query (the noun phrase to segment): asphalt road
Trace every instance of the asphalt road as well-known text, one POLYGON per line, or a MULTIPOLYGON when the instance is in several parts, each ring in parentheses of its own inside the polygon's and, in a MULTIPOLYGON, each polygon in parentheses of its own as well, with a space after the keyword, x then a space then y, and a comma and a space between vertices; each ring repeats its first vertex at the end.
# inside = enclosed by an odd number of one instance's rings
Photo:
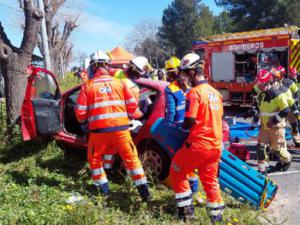
MULTIPOLYGON (((282 172, 273 172, 269 174, 269 177, 279 185, 279 188, 276 196, 272 203, 267 210, 263 213, 263 217, 266 218, 266 222, 270 224, 298 225, 300 224, 300 215, 299 211, 300 207, 300 147, 299 150, 295 149, 289 149, 290 153, 292 154, 293 158, 291 166, 288 171, 282 172)), ((233 107, 225 107, 225 115, 230 117, 235 116, 237 119, 237 121, 246 121, 240 116, 246 112, 247 108, 233 107)), ((256 142, 252 141, 250 142, 243 142, 249 149, 251 153, 250 156, 251 160, 247 161, 247 163, 257 169, 256 152, 255 148, 256 142)), ((271 160, 270 167, 275 166, 276 162, 271 160)), ((252 120, 249 119, 245 122, 249 122, 252 120)))

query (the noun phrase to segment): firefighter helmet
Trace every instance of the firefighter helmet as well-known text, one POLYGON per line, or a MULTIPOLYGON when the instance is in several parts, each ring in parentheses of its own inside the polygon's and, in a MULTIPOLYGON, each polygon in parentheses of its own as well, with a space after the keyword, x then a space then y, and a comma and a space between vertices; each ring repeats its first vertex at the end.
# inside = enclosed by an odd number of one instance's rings
POLYGON ((286 73, 286 69, 282 66, 281 65, 277 67, 277 70, 280 74, 280 78, 283 78, 286 73))
POLYGON ((297 70, 295 68, 291 67, 289 69, 289 77, 292 78, 296 78, 297 76, 297 70))
POLYGON ((137 56, 130 61, 129 66, 130 67, 141 75, 143 76, 144 75, 149 71, 152 71, 152 68, 150 64, 149 63, 147 58, 142 56, 137 56))
POLYGON ((198 55, 194 53, 189 53, 187 54, 182 58, 180 66, 180 69, 185 70, 189 69, 193 69, 197 67, 202 62, 199 55, 198 55))
POLYGON ((272 73, 267 70, 263 69, 258 72, 256 80, 258 83, 265 84, 269 83, 272 79, 272 73))
POLYGON ((165 62, 165 70, 168 72, 176 72, 180 66, 180 59, 178 59, 178 58, 174 56, 172 57, 166 61, 165 62))
POLYGON ((90 60, 89 64, 91 65, 95 63, 110 63, 111 60, 109 56, 105 53, 100 50, 97 50, 97 51, 91 54, 90 56, 90 60))

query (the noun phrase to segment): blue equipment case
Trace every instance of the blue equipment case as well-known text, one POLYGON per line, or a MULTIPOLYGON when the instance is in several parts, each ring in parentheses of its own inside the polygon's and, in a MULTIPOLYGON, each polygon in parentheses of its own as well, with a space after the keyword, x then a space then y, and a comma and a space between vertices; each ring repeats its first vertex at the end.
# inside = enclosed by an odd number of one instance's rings
MULTIPOLYGON (((259 131, 259 127, 260 126, 249 123, 243 122, 237 122, 233 124, 229 124, 230 126, 230 136, 231 138, 238 137, 241 139, 257 139, 259 131)), ((286 140, 290 140, 294 137, 292 137, 291 128, 287 127, 289 128, 286 128, 285 136, 286 140)))
MULTIPOLYGON (((275 196, 279 186, 267 177, 261 174, 244 162, 232 154, 224 148, 223 149, 220 165, 219 181, 221 189, 236 199, 243 203, 247 203, 256 208, 267 208, 275 196)), ((182 145, 188 136, 176 127, 168 127, 164 122, 163 118, 159 118, 152 126, 150 132, 153 137, 169 154, 171 158, 182 145)))

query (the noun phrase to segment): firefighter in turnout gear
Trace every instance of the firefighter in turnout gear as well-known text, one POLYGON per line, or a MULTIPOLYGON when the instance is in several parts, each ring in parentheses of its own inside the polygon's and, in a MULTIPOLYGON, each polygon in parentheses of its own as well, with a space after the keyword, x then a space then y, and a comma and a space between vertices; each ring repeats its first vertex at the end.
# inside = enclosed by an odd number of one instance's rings
POLYGON ((266 153, 266 149, 269 144, 270 146, 270 150, 276 154, 279 158, 279 161, 276 165, 276 169, 284 171, 288 169, 290 165, 291 159, 291 155, 287 150, 287 146, 285 138, 285 134, 286 118, 290 111, 288 100, 282 88, 277 85, 272 85, 273 79, 272 73, 266 70, 261 70, 258 74, 256 80, 257 84, 261 91, 258 97, 258 105, 260 118, 261 122, 261 126, 259 131, 257 149, 258 171, 264 174, 268 173, 267 172, 268 166, 268 157, 266 153))
POLYGON ((88 141, 88 160, 92 176, 93 183, 96 189, 104 194, 109 194, 108 181, 103 166, 102 157, 106 149, 115 149, 124 162, 126 170, 128 170, 143 200, 148 200, 149 194, 147 180, 129 131, 129 120, 128 116, 132 116, 138 106, 138 104, 132 93, 125 83, 109 75, 109 57, 101 51, 97 51, 90 56, 90 70, 92 77, 86 84, 83 84, 78 98, 75 112, 77 118, 80 123, 88 122, 88 127, 90 134, 88 141))
POLYGON ((279 77, 278 78, 279 85, 281 85, 284 93, 284 87, 286 90, 285 92, 290 101, 288 102, 291 109, 288 115, 287 119, 291 126, 292 130, 292 132, 293 140, 296 146, 300 146, 300 137, 298 129, 299 123, 299 99, 298 101, 299 95, 299 90, 295 82, 296 80, 294 77, 290 76, 290 72, 288 78, 285 78, 286 72, 285 68, 281 66, 278 66, 276 70, 276 76, 274 77, 279 77))
MULTIPOLYGON (((165 69, 167 73, 167 79, 170 83, 165 90, 166 101, 165 122, 168 126, 173 127, 178 126, 182 126, 184 119, 185 111, 186 95, 189 89, 189 87, 184 80, 179 72, 180 60, 174 56, 165 62, 165 69)), ((195 172, 191 172, 188 176, 189 181, 194 198, 198 203, 202 203, 204 201, 199 197, 198 190, 198 177, 195 172)))
POLYGON ((213 223, 222 221, 222 214, 225 207, 221 196, 218 178, 219 165, 222 149, 222 122, 223 110, 221 94, 211 86, 208 83, 204 76, 200 58, 196 53, 189 53, 182 58, 180 68, 188 82, 191 82, 193 87, 187 94, 186 101, 186 108, 185 117, 182 129, 190 131, 187 139, 181 148, 176 152, 171 164, 170 170, 170 174, 172 182, 172 188, 175 193, 178 217, 185 220, 194 217, 194 209, 191 189, 186 175, 198 168, 200 179, 207 197, 207 211, 213 223))

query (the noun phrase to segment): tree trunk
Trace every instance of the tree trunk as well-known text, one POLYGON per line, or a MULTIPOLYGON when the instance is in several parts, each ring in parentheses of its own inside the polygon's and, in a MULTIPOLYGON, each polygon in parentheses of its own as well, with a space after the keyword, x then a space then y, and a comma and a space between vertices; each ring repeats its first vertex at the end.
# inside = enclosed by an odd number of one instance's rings
POLYGON ((5 82, 5 87, 6 107, 8 128, 8 134, 12 134, 12 130, 17 118, 19 117, 24 96, 26 87, 27 67, 31 61, 31 57, 37 42, 37 35, 41 20, 43 16, 42 12, 34 8, 31 0, 23 0, 24 5, 25 25, 22 41, 20 48, 13 46, 7 36, 0 21, 0 61, 3 74, 5 82))
POLYGON ((6 65, 2 67, 4 70, 3 74, 4 74, 6 94, 7 119, 7 122, 10 128, 13 124, 14 125, 21 112, 21 108, 24 97, 27 81, 27 75, 26 70, 27 66, 30 62, 30 57, 23 57, 17 54, 13 53, 9 58, 6 65))

